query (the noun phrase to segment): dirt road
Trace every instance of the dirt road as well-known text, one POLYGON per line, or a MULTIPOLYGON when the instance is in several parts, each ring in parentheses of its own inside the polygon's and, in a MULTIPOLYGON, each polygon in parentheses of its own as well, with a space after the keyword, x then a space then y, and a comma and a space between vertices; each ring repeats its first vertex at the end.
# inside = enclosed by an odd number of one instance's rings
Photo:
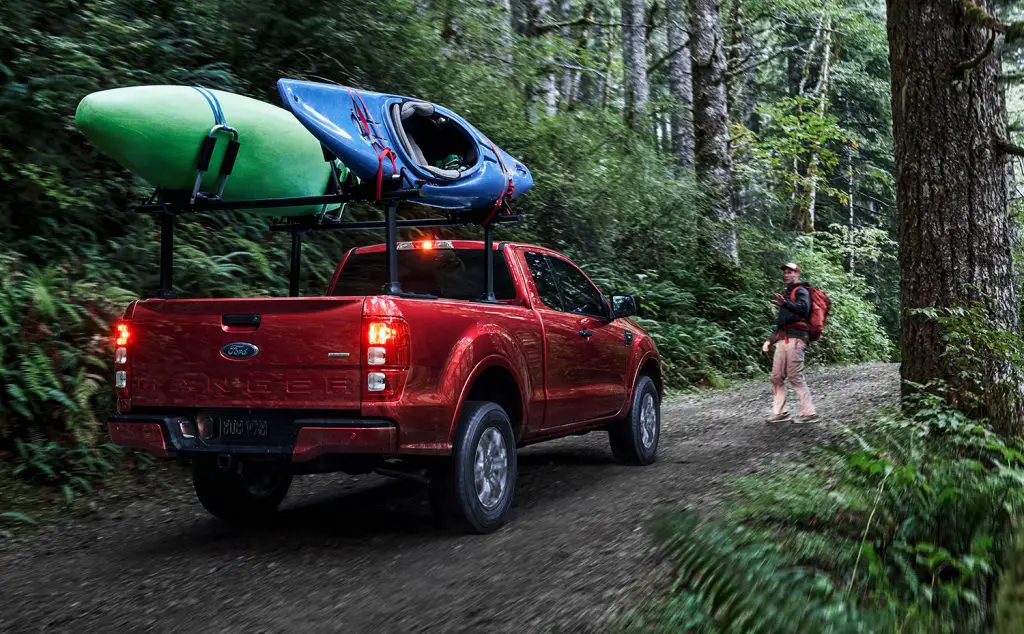
POLYGON ((765 383, 665 403, 659 463, 647 468, 615 466, 603 432, 523 449, 518 500, 510 525, 489 536, 461 536, 436 526, 419 485, 377 477, 320 476, 298 480, 277 520, 269 528, 232 530, 206 514, 194 500, 186 472, 173 467, 162 480, 125 497, 105 497, 93 511, 0 546, 0 632, 47 631, 102 632, 176 631, 233 632, 601 631, 635 597, 648 593, 654 559, 649 529, 656 514, 681 505, 710 505, 721 494, 721 476, 747 472, 793 453, 822 437, 829 427, 856 420, 898 395, 897 366, 868 365, 811 373, 809 380, 826 422, 817 427, 768 427, 762 423, 770 395, 765 383))

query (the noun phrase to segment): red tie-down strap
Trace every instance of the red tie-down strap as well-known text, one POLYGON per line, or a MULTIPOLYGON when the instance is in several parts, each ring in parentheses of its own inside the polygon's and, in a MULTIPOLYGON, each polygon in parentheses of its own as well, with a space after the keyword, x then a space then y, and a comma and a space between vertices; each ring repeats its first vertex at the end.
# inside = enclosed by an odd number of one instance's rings
POLYGON ((368 109, 361 96, 347 88, 353 103, 353 110, 360 125, 375 151, 378 161, 378 167, 376 179, 376 201, 382 200, 383 170, 385 157, 391 161, 393 174, 398 172, 396 160, 397 156, 393 149, 383 142, 376 122, 370 117, 368 109), (372 121, 374 130, 369 126, 372 121))
POLYGON ((496 157, 503 174, 507 180, 507 184, 500 193, 492 208, 486 218, 481 224, 486 225, 492 221, 502 207, 507 204, 507 200, 509 200, 513 194, 515 189, 512 176, 507 170, 503 160, 495 145, 491 141, 490 146, 496 157))

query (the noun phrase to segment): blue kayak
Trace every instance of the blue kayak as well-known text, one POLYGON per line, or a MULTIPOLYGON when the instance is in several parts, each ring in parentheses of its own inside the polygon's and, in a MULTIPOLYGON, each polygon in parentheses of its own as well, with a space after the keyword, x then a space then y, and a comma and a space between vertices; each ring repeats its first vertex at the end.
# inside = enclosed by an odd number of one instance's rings
POLYGON ((295 80, 280 79, 277 86, 285 105, 315 137, 361 179, 377 183, 378 198, 382 182, 389 182, 393 175, 400 174, 401 188, 419 188, 417 203, 447 209, 485 209, 519 196, 534 185, 530 171, 520 162, 496 146, 480 131, 453 112, 441 106, 412 98, 354 89, 342 86, 295 80))

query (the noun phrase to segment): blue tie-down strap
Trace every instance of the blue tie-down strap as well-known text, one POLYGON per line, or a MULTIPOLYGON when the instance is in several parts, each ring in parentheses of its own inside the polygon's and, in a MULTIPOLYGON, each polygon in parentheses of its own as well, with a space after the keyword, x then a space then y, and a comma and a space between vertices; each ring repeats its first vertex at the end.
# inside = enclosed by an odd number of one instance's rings
POLYGON ((202 95, 209 105, 214 117, 214 125, 201 143, 196 161, 197 173, 191 199, 193 204, 199 194, 202 181, 209 166, 216 144, 218 134, 224 133, 231 135, 220 166, 216 193, 211 197, 218 198, 222 196, 226 183, 227 177, 231 174, 240 146, 238 131, 228 125, 219 101, 212 91, 200 86, 192 87, 202 95))

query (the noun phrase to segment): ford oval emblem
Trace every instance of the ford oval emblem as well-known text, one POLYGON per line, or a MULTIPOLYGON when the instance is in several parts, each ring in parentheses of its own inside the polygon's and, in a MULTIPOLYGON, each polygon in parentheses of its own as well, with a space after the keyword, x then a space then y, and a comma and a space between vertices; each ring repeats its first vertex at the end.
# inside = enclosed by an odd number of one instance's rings
POLYGON ((233 342, 225 345, 221 348, 221 355, 226 358, 232 360, 246 360, 257 356, 259 352, 259 348, 251 343, 243 342, 233 342))

